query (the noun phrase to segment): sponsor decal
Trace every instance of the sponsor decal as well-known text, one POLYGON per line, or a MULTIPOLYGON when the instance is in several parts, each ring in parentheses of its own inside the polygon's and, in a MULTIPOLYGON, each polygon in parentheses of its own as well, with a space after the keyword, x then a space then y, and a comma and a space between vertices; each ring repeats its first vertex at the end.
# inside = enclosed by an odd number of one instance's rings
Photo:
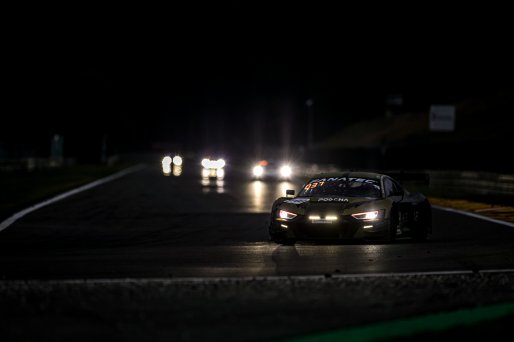
POLYGON ((318 202, 343 202, 348 203, 349 201, 349 199, 348 198, 344 198, 324 197, 320 197, 322 198, 318 198, 318 202))
POLYGON ((285 203, 297 204, 301 204, 309 201, 311 199, 307 198, 295 198, 293 199, 287 200, 282 203, 285 203))

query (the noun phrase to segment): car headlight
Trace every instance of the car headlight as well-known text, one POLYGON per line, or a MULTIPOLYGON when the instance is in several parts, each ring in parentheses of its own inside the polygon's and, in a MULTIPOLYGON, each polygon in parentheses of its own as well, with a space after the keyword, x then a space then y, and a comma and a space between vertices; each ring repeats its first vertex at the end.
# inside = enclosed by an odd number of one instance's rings
POLYGON ((177 166, 181 166, 183 162, 183 160, 180 156, 176 155, 173 159, 173 164, 177 166))
POLYGON ((202 178, 208 178, 210 175, 210 169, 204 168, 202 170, 202 178))
POLYGON ((226 164, 225 160, 223 159, 218 159, 215 163, 215 167, 219 169, 222 169, 226 164))
POLYGON ((206 169, 209 169, 211 164, 211 161, 209 159, 205 158, 201 161, 201 165, 206 169))
POLYGON ((167 165, 169 166, 172 162, 172 161, 171 157, 167 156, 165 156, 162 160, 162 164, 163 166, 167 165))
POLYGON ((284 210, 280 210, 279 213, 279 217, 282 219, 286 220, 290 220, 296 217, 298 215, 284 210))
POLYGON ((264 168, 262 166, 258 165, 253 168, 253 175, 257 177, 262 176, 264 172, 264 168))
POLYGON ((216 172, 216 177, 219 178, 224 178, 225 174, 225 173, 224 169, 220 168, 221 169, 217 169, 216 172))
POLYGON ((357 219, 365 221, 373 221, 381 219, 384 217, 384 210, 373 210, 375 211, 371 211, 353 214, 351 216, 357 219))
POLYGON ((280 168, 280 175, 285 178, 287 178, 291 176, 292 172, 291 166, 285 165, 280 168))

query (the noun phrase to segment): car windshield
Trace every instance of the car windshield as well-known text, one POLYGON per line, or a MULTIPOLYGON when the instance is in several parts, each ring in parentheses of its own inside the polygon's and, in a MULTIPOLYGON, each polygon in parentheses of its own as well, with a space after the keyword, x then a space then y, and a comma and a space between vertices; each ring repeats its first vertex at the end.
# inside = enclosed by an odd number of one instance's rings
POLYGON ((310 180, 304 187, 299 194, 299 196, 307 197, 320 196, 334 196, 357 197, 368 197, 377 198, 381 197, 380 182, 376 180, 364 178, 346 177, 335 177, 333 178, 319 178, 310 180))

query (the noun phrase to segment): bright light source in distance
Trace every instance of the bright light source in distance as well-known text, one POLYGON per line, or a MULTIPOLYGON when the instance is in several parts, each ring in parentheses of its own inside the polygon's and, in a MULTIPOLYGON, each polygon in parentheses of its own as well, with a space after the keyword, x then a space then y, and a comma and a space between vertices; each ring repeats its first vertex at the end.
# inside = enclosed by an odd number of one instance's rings
POLYGON ((173 160, 172 159, 174 165, 181 166, 183 162, 183 159, 179 156, 178 155, 174 157, 173 160))
POLYGON ((173 165, 173 175, 178 177, 179 176, 182 174, 182 167, 177 165, 173 165))
POLYGON ((213 160, 211 160, 206 158, 202 160, 201 164, 204 168, 209 169, 219 169, 223 168, 226 164, 226 163, 223 159, 213 160))
POLYGON ((222 168, 226 165, 226 163, 224 159, 218 159, 216 162, 216 167, 221 169, 222 168))
POLYGON ((216 174, 217 178, 223 178, 225 174, 225 171, 221 168, 220 168, 216 170, 216 174))
POLYGON ((262 176, 264 172, 264 168, 262 166, 258 165, 253 168, 253 175, 257 177, 258 177, 262 176))
POLYGON ((202 177, 204 178, 208 178, 210 173, 210 170, 206 168, 202 169, 202 177))
POLYGON ((286 220, 290 220, 296 217, 298 215, 284 210, 280 210, 279 213, 279 217, 286 220))
POLYGON ((320 218, 320 216, 309 216, 309 219, 312 220, 319 220, 320 218))
POLYGON ((291 166, 285 165, 280 168, 280 173, 282 177, 287 178, 291 176, 292 172, 291 166))
POLYGON ((330 220, 332 221, 337 220, 337 216, 326 216, 325 218, 326 220, 330 220))
POLYGON ((352 214, 353 217, 362 220, 367 220, 369 221, 377 219, 379 214, 378 209, 377 211, 373 211, 360 213, 352 214))
POLYGON ((373 225, 366 225, 362 227, 365 229, 373 228, 373 225))
POLYGON ((165 165, 170 165, 172 161, 171 157, 167 156, 166 156, 162 159, 162 163, 163 167, 165 165))
POLYGON ((171 172, 171 168, 170 164, 163 164, 162 166, 162 170, 164 175, 169 176, 169 175, 171 172))
POLYGON ((281 224, 282 229, 283 228, 286 228, 287 230, 288 226, 287 225, 281 224))

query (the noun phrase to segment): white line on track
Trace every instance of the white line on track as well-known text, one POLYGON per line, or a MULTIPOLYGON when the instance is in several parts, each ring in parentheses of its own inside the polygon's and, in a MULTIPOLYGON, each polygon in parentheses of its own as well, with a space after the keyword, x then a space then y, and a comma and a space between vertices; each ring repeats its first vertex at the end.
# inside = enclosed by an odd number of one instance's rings
POLYGON ((514 223, 499 220, 491 218, 481 215, 465 211, 450 208, 434 205, 431 206, 437 210, 441 210, 456 213, 463 215, 468 216, 479 219, 506 226, 514 228, 514 223))
POLYGON ((0 223, 0 232, 8 227, 21 218, 32 212, 37 210, 43 207, 64 199, 74 195, 122 177, 134 172, 139 171, 147 166, 140 164, 120 171, 116 173, 71 190, 58 195, 45 201, 41 202, 14 214, 10 217, 0 223))

